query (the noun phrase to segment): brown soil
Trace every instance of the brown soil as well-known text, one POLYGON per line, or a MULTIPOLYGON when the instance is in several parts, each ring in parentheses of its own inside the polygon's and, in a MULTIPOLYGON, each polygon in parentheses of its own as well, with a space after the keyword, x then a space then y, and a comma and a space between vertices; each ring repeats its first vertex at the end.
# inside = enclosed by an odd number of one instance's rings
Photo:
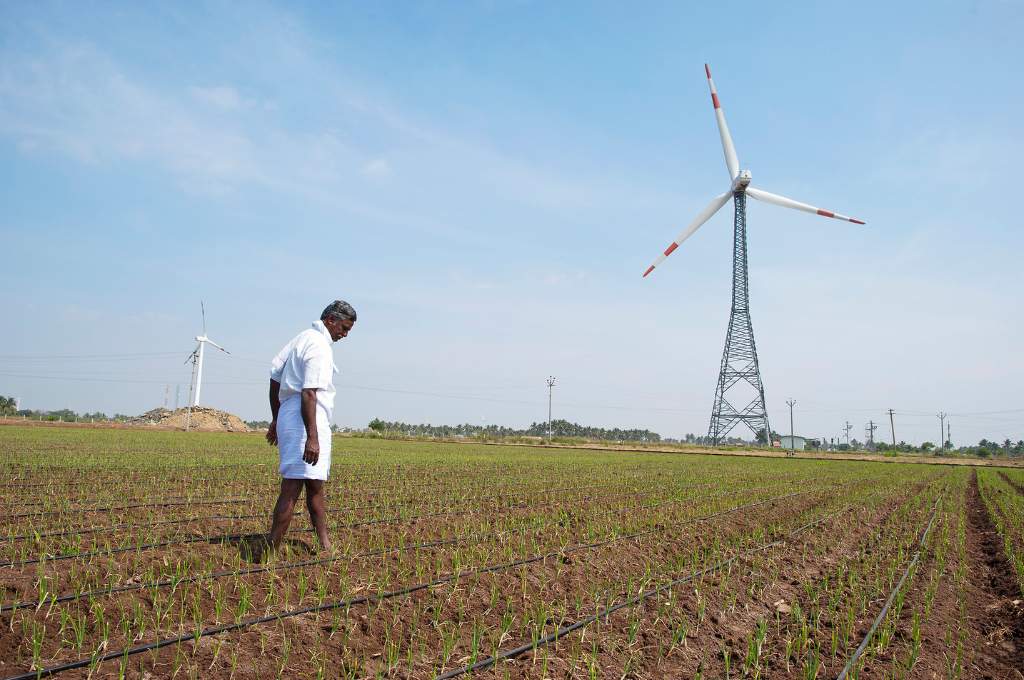
MULTIPOLYGON (((203 620, 212 624, 214 593, 226 592, 227 611, 218 621, 230 620, 244 584, 258 606, 248 616, 287 608, 282 602, 265 600, 272 590, 291 592, 290 608, 297 605, 297 579, 326 577, 331 586, 327 601, 421 582, 456 569, 504 562, 503 547, 521 556, 595 540, 588 532, 592 522, 611 515, 622 528, 656 516, 665 531, 508 570, 466 578, 375 605, 300 616, 129 658, 126 671, 128 678, 202 677, 219 679, 275 677, 284 664, 284 677, 316 677, 316 665, 324 661, 328 677, 432 677, 440 667, 445 634, 453 633, 457 643, 445 669, 467 664, 477 620, 493 631, 506 610, 518 618, 510 635, 499 643, 503 650, 530 639, 521 626, 538 602, 553 603, 552 617, 569 621, 594 613, 597 602, 585 599, 598 592, 617 602, 645 587, 645 572, 658 581, 692 572, 692 563, 672 561, 694 550, 764 544, 798 525, 864 497, 878 480, 858 479, 855 487, 799 489, 808 493, 704 521, 674 526, 690 500, 651 507, 660 487, 648 484, 648 498, 636 498, 632 487, 590 499, 588 486, 548 497, 564 483, 550 479, 543 494, 494 495, 496 488, 443 502, 452 515, 414 519, 420 510, 436 508, 438 498, 419 492, 385 515, 403 514, 403 521, 337 530, 334 541, 347 552, 456 536, 473 537, 499 522, 506 528, 502 540, 473 548, 446 546, 419 551, 425 573, 416 573, 417 559, 411 551, 365 559, 344 558, 333 564, 183 585, 180 589, 140 590, 96 599, 114 619, 110 650, 132 643, 115 627, 121 611, 131 612, 138 602, 147 613, 174 590, 182 597, 160 631, 147 630, 145 641, 191 629, 191 593, 198 593, 203 620), (412 659, 387 672, 387 644, 398 639, 412 659), (502 502, 535 499, 526 508, 502 502)), ((732 677, 742 677, 742 656, 758 620, 770 621, 763 677, 799 677, 788 669, 776 635, 776 614, 804 598, 804 585, 841 572, 846 559, 860 550, 904 502, 937 476, 956 477, 961 491, 955 501, 968 512, 968 662, 961 677, 1024 678, 1015 670, 1024 666, 1021 610, 1010 589, 1017 589, 973 480, 965 492, 967 472, 931 469, 926 480, 890 491, 874 506, 856 505, 778 547, 738 560, 733 567, 679 587, 670 608, 660 597, 620 612, 545 649, 477 676, 523 678, 588 678, 587 655, 595 655, 598 677, 660 678, 691 677, 701 667, 705 678, 724 677, 722 649, 732 650, 732 677), (691 623, 688 645, 670 651, 673 626, 681 617, 691 623), (698 592, 707 614, 697 626, 698 592)), ((192 565, 190 573, 206 573, 237 565, 244 541, 223 544, 195 543, 80 563, 73 560, 46 565, 55 592, 66 592, 90 573, 105 583, 132 583, 172 574, 179 559, 192 565)), ((943 677, 943 631, 961 620, 951 582, 954 565, 951 558, 927 629, 922 658, 911 677, 943 677)), ((19 616, 0 615, 0 677, 28 669, 29 647, 19 616)), ((154 526, 141 534, 148 540, 264 530, 266 518, 228 526, 209 517, 183 526, 154 526)), ((34 599, 39 569, 7 570, 0 581, 1 600, 34 599)), ((60 622, 43 607, 26 615, 49 626, 43 666, 89 654, 56 645, 60 622)), ((315 544, 308 532, 308 519, 300 516, 293 524, 291 561, 307 559, 315 544)), ((370 500, 339 489, 340 498, 331 496, 332 522, 361 519, 346 513, 370 500)), ((934 563, 928 558, 913 583, 902 619, 918 609, 934 563)), ((157 508, 141 517, 107 517, 107 521, 159 521, 197 512, 186 508, 157 508)), ((251 507, 230 508, 230 515, 266 512, 274 489, 255 486, 251 507)), ((118 663, 112 660, 90 677, 118 677, 118 663)), ((67 610, 82 617, 90 614, 90 602, 85 598, 67 610)), ((490 655, 495 638, 486 639, 480 656, 490 655)), ((60 676, 81 679, 91 675, 84 669, 60 676)), ((881 677, 880 665, 860 677, 881 677)), ((316 603, 308 592, 301 605, 316 603)))
MULTIPOLYGON (((809 499, 797 499, 781 506, 777 503, 686 528, 668 541, 660 535, 569 556, 565 559, 535 563, 522 570, 522 583, 517 570, 453 584, 388 603, 380 614, 361 606, 339 619, 346 631, 331 640, 332 614, 298 617, 236 634, 201 640, 192 663, 199 669, 217 668, 202 677, 227 677, 227 656, 214 663, 216 643, 224 638, 227 650, 240 654, 245 665, 238 670, 241 677, 271 677, 277 673, 272 663, 281 663, 281 634, 286 631, 292 648, 290 670, 307 666, 302 662, 316 652, 324 655, 335 672, 352 663, 364 668, 359 676, 382 668, 381 654, 390 620, 400 622, 399 629, 417 620, 422 628, 431 625, 424 607, 445 606, 445 619, 452 617, 454 603, 465 597, 466 617, 485 616, 488 589, 492 584, 501 590, 501 601, 511 597, 523 609, 542 590, 547 598, 559 593, 581 592, 596 574, 604 574, 612 587, 621 581, 621 573, 644 573, 643 565, 660 560, 680 549, 677 541, 685 536, 683 545, 708 543, 765 524, 768 519, 781 517, 815 504, 809 499), (255 662, 264 643, 268 649, 263 663, 255 662)), ((131 658, 130 667, 138 668, 143 662, 153 678, 171 675, 176 651, 171 648, 158 652, 159 662, 149 655, 131 658)), ((366 568, 379 572, 386 562, 378 559, 377 566, 362 560, 347 566, 344 560, 339 567, 353 584, 365 583, 355 590, 377 590, 373 578, 366 584, 366 568)), ((189 549, 194 560, 199 552, 216 560, 217 547, 197 545, 189 549)), ((464 625, 459 632, 459 659, 469 647, 468 629, 464 625)), ((256 601, 263 601, 267 580, 249 579, 256 591, 256 601)), ((421 652, 425 662, 435 663, 429 649, 440 649, 439 637, 421 652)), ((449 555, 437 552, 440 572, 452 570, 449 555)), ((103 665, 99 677, 117 676, 117 662, 103 665)), ((405 555, 386 560, 390 570, 411 562, 405 555)), ((0 632, 0 642, 7 644, 19 636, 6 630, 0 632)), ((138 595, 133 593, 117 599, 129 608, 138 595)), ((183 646, 182 654, 192 657, 192 643, 183 646)), ((210 600, 204 597, 203 608, 208 617, 210 600)), ((524 677, 535 677, 534 671, 527 666, 524 677)), ((85 671, 68 673, 72 677, 85 677, 85 671)), ((82 602, 79 611, 88 613, 88 603, 82 602)), ((585 516, 593 516, 587 507, 581 508, 585 516)), ((141 599, 149 607, 148 592, 141 599)), ((409 572, 403 580, 416 581, 409 572)), ((429 676, 425 666, 421 677, 429 676)))
POLYGON ((153 426, 176 429, 185 429, 187 425, 191 430, 208 431, 248 432, 250 428, 238 417, 230 413, 207 407, 196 406, 191 408, 181 408, 174 411, 162 408, 154 409, 130 421, 129 424, 153 426))
POLYGON ((973 658, 966 669, 968 677, 1024 679, 1024 598, 1013 576, 1013 569, 1006 559, 999 536, 980 496, 976 475, 972 475, 967 494, 968 529, 967 544, 971 590, 968 600, 968 617, 975 632, 973 658))

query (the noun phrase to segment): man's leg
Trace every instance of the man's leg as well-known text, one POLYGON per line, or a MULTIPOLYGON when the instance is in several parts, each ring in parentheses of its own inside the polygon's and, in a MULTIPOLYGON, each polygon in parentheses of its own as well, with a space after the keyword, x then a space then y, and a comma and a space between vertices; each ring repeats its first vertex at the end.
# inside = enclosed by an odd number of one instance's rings
POLYGON ((322 549, 326 551, 331 551, 331 543, 327 529, 325 496, 323 480, 305 480, 307 507, 322 549))
POLYGON ((269 539, 272 548, 276 550, 281 544, 288 528, 294 512, 294 507, 303 488, 303 479, 282 479, 280 493, 274 510, 272 526, 269 539))

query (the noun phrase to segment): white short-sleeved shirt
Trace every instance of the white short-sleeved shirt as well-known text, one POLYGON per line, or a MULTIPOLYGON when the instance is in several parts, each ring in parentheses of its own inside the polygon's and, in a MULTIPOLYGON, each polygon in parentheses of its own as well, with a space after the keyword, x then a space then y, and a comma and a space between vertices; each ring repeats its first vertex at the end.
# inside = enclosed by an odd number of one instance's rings
POLYGON ((328 330, 321 321, 315 321, 311 328, 301 332, 286 345, 272 360, 270 374, 271 379, 280 383, 279 398, 281 402, 301 394, 302 389, 315 388, 318 405, 326 411, 329 421, 332 417, 335 394, 333 383, 333 377, 337 370, 333 360, 332 339, 328 330))

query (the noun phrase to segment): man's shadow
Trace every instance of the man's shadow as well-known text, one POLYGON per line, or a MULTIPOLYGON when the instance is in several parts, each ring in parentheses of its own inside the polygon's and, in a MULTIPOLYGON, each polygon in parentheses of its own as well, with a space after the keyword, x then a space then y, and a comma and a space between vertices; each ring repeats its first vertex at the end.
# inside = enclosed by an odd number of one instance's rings
MULTIPOLYGON (((260 533, 229 537, 221 542, 237 546, 239 550, 240 559, 245 562, 261 564, 267 562, 274 553, 271 548, 267 534, 260 533)), ((277 555, 286 555, 292 551, 302 556, 311 556, 314 552, 312 547, 303 541, 293 538, 286 538, 283 545, 277 551, 277 555)))

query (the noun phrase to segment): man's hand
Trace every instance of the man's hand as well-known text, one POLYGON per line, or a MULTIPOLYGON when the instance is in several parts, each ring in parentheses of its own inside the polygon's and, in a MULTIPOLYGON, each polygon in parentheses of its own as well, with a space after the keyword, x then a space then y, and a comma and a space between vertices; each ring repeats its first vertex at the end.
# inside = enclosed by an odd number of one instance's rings
POLYGON ((265 436, 268 443, 272 445, 277 445, 278 441, 276 429, 276 419, 270 422, 267 432, 265 436))
POLYGON ((316 465, 318 461, 320 452, 319 442, 317 437, 307 437, 303 456, 303 460, 310 465, 316 465))

